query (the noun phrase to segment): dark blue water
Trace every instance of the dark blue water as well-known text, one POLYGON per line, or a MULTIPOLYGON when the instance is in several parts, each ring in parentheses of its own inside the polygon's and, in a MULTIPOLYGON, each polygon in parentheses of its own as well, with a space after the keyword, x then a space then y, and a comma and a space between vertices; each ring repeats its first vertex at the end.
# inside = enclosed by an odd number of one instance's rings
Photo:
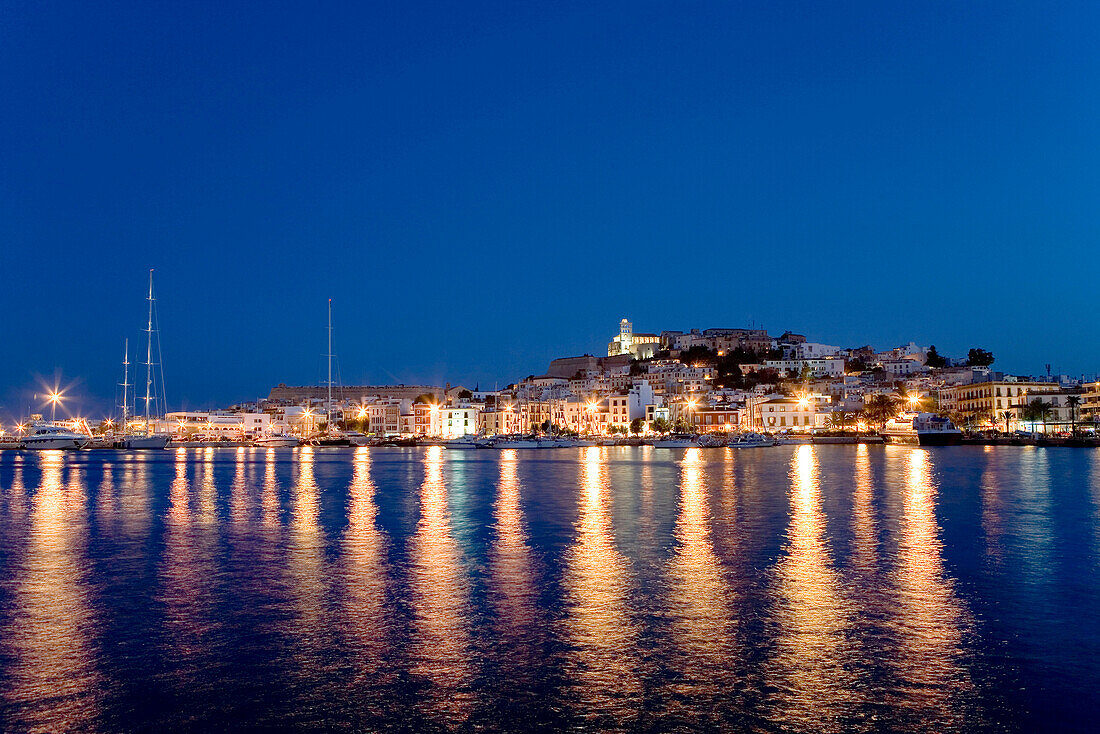
POLYGON ((737 451, 599 448, 525 452, 428 449, 288 450, 190 450, 137 454, 0 452, 0 729, 7 731, 95 731, 313 728, 323 730, 642 730, 874 731, 1091 730, 1100 712, 1100 451, 1024 447, 905 448, 808 445, 737 451))

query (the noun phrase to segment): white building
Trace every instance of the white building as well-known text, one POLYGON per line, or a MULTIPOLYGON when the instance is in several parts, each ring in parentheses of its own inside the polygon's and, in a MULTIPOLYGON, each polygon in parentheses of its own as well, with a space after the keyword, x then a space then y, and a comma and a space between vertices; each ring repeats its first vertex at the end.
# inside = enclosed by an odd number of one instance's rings
POLYGON ((845 360, 841 357, 826 357, 817 359, 764 360, 764 368, 777 370, 781 376, 799 375, 804 367, 808 367, 813 377, 838 377, 844 375, 845 360))
POLYGON ((480 409, 473 406, 460 406, 458 407, 442 407, 439 411, 440 428, 443 438, 447 439, 479 433, 480 428, 479 421, 480 409))

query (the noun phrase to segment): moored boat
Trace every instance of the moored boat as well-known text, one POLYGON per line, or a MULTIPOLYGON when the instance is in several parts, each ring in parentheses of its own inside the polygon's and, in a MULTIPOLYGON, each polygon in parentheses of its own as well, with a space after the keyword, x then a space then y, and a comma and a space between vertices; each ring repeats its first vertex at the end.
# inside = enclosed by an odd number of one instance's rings
POLYGON ((78 450, 85 447, 89 441, 89 437, 72 431, 62 426, 51 424, 42 424, 34 427, 33 432, 22 439, 23 448, 30 450, 78 450))
POLYGON ((908 412, 888 420, 880 433, 884 442, 925 446, 958 445, 962 439, 962 433, 948 418, 931 413, 916 413, 908 412))
POLYGON ((299 439, 295 436, 282 433, 273 433, 255 438, 254 443, 257 447, 270 448, 282 448, 297 447, 299 444, 299 439))
POLYGON ((650 443, 655 448, 687 448, 700 446, 699 436, 688 434, 670 434, 669 436, 653 439, 650 443))

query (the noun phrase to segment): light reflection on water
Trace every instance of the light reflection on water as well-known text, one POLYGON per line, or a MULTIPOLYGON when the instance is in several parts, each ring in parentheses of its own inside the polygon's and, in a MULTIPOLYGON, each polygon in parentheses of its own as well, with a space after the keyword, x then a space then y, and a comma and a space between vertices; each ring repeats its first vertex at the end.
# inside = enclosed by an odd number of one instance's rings
POLYGON ((780 559, 776 572, 776 601, 775 618, 778 628, 776 655, 772 662, 774 685, 778 693, 772 703, 780 718, 793 729, 804 731, 844 731, 852 725, 836 714, 854 711, 862 686, 857 687, 849 635, 853 620, 852 605, 845 596, 842 579, 834 567, 826 536, 826 519, 823 513, 818 463, 814 447, 805 444, 796 448, 791 461, 790 515, 785 556, 780 559), (822 707, 821 701, 832 701, 831 707, 822 707))
POLYGON ((1100 596, 1100 459, 1071 451, 802 446, 748 451, 591 448, 560 452, 408 450, 179 449, 147 453, 0 453, 0 731, 307 726, 358 729, 625 729, 659 731, 688 727, 786 731, 1035 729, 1054 711, 1070 729, 1100 712, 1087 693, 1100 684, 1100 637, 1090 622, 1100 596))
POLYGON ((65 460, 62 451, 44 451, 40 458, 41 479, 31 501, 25 556, 9 581, 16 583, 15 596, 16 614, 12 625, 4 630, 5 647, 15 662, 6 675, 5 698, 15 711, 16 728, 47 731, 63 721, 65 728, 77 731, 95 727, 102 679, 93 635, 97 623, 92 608, 83 560, 87 541, 86 497, 80 469, 70 469, 69 484, 64 483, 65 460))
POLYGON ((576 652, 572 664, 573 674, 577 680, 582 719, 597 720, 602 728, 629 728, 640 713, 641 683, 636 671, 637 642, 638 632, 627 608, 631 584, 631 571, 628 560, 616 549, 611 516, 609 480, 604 448, 589 447, 582 450, 580 508, 575 545, 569 550, 564 585, 569 594, 568 636, 576 652))
POLYGON ((469 584, 460 548, 453 535, 446 488, 443 477, 444 449, 438 445, 427 449, 424 459, 424 476, 420 491, 420 520, 412 544, 411 587, 414 614, 410 673, 426 682, 425 713, 430 721, 463 722, 470 714, 473 701, 471 687, 474 671, 469 652, 469 584))

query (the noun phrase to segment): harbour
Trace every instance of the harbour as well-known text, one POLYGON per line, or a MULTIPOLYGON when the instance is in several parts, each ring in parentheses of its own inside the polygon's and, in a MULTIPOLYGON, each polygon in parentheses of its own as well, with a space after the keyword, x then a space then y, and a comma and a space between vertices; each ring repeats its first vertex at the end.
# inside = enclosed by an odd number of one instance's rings
POLYGON ((0 462, 0 729, 114 731, 150 727, 210 729, 234 720, 260 728, 407 730, 674 730, 681 726, 783 731, 874 731, 910 728, 962 731, 1082 730, 1099 712, 1091 692, 1100 680, 1100 635, 1090 621, 1100 597, 1100 454, 1025 447, 820 446, 806 443, 758 451, 592 447, 549 452, 444 450, 440 447, 369 449, 180 449, 152 452, 4 452, 0 462))

